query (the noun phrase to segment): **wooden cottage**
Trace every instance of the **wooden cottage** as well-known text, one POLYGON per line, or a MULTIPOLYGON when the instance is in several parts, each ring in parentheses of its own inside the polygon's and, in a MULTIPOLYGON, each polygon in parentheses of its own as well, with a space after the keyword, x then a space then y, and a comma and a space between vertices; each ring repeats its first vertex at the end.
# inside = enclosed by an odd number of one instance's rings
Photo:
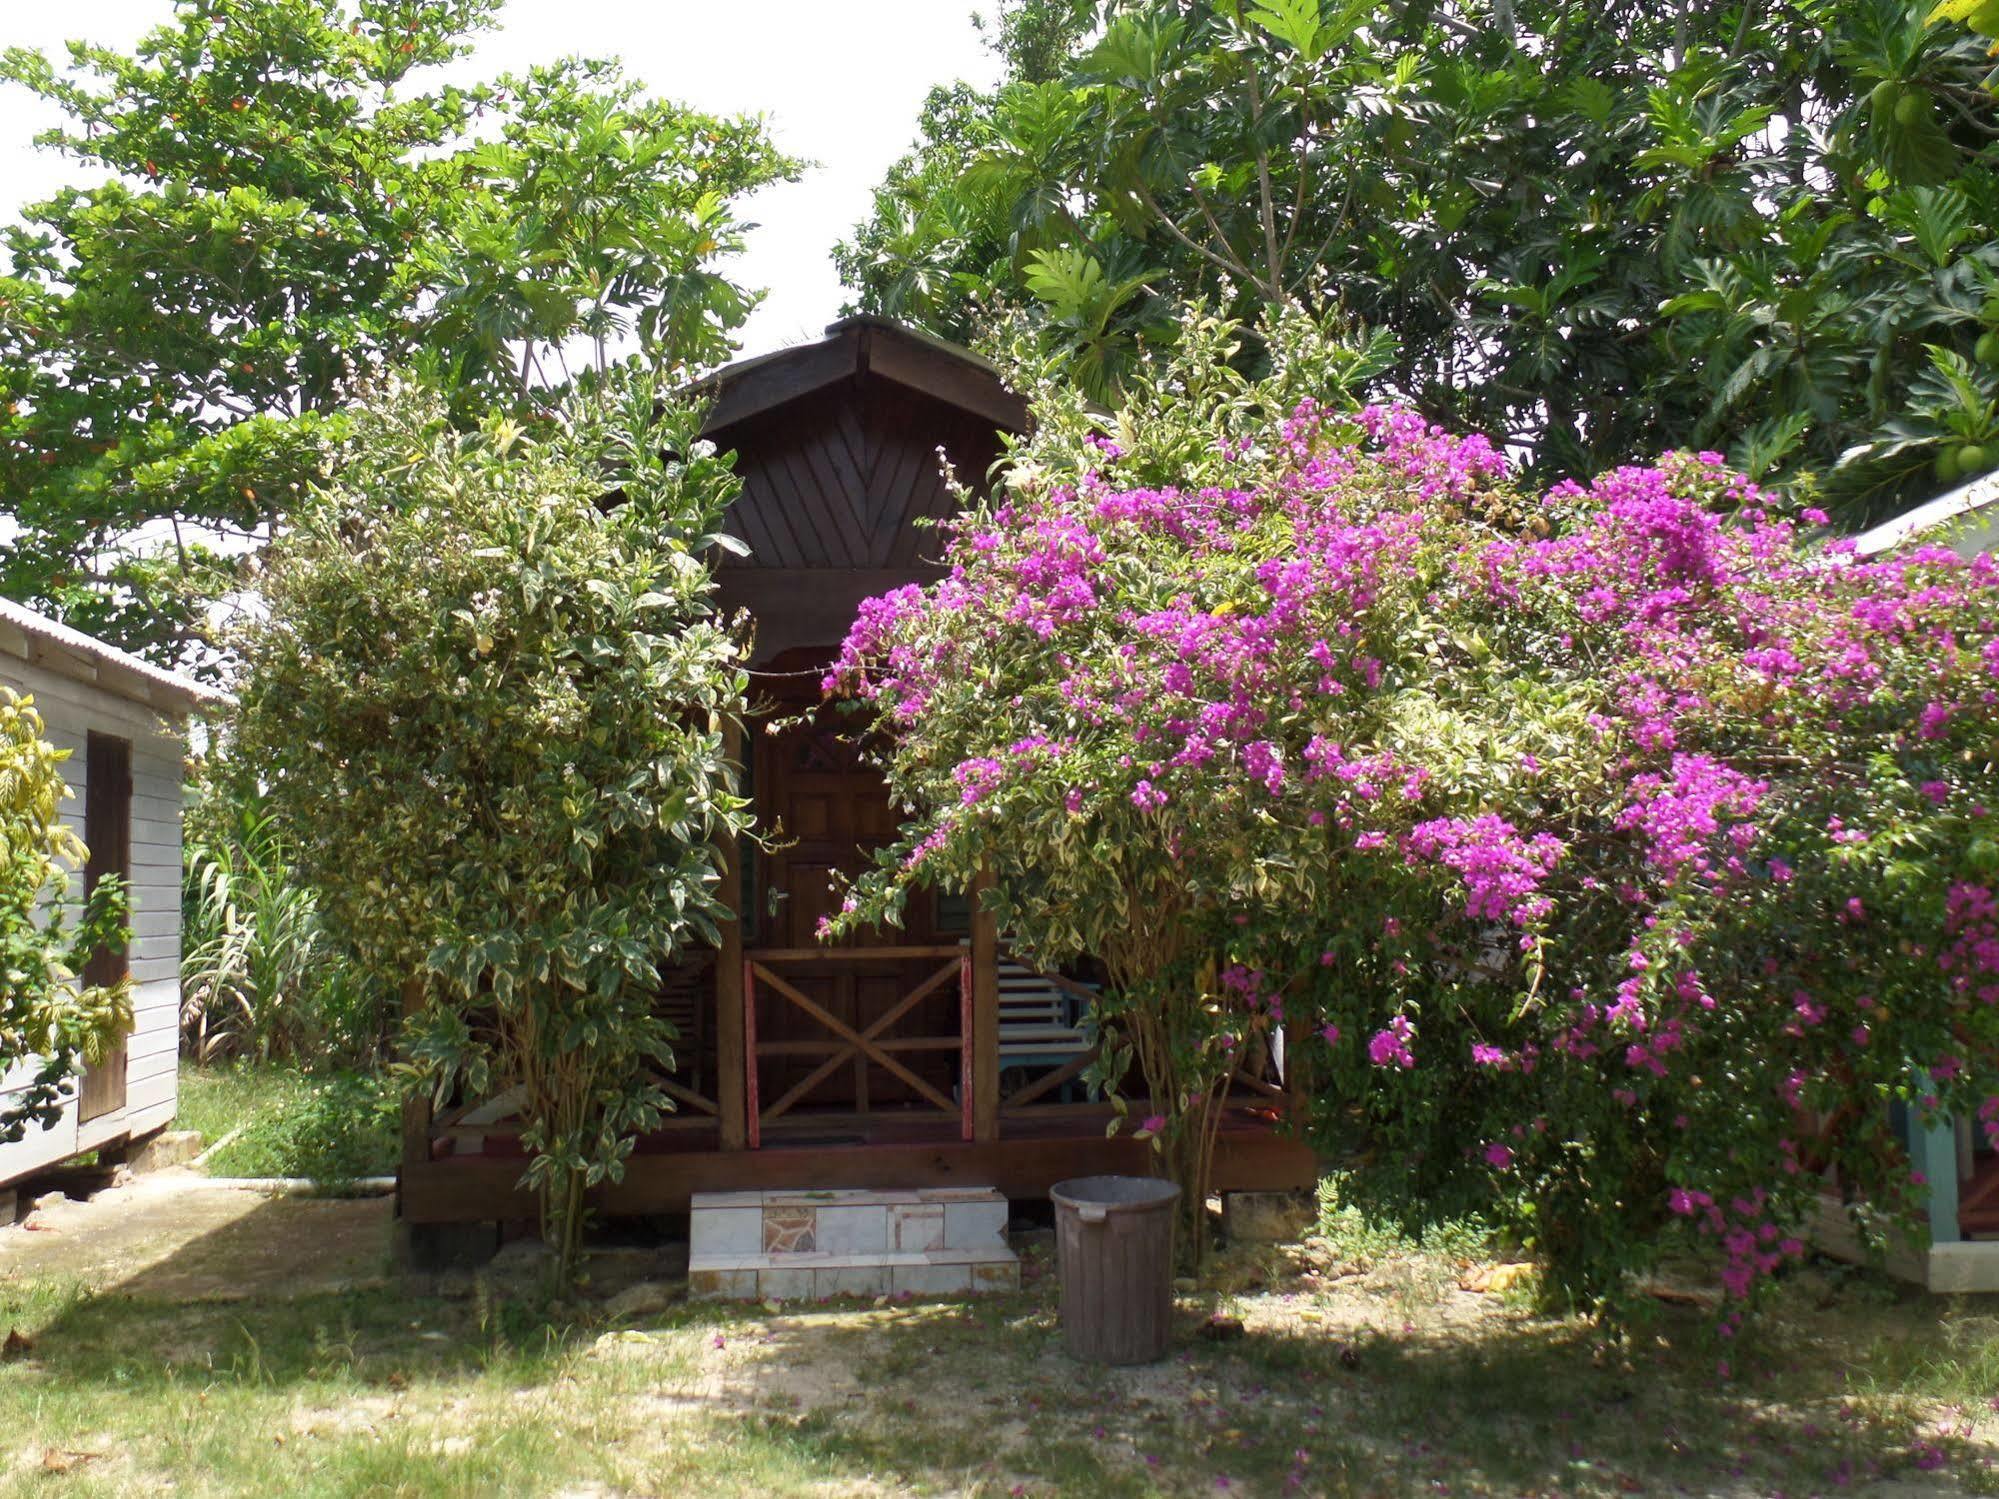
MULTIPOLYGON (((134 1027, 100 1064, 88 1067, 53 1128, 29 1127, 22 1140, 0 1144, 0 1196, 13 1182, 86 1151, 115 1152, 162 1129, 175 1117, 178 1063, 184 722, 189 713, 220 694, 6 600, 0 600, 0 684, 32 699, 50 742, 72 754, 63 771, 73 795, 64 816, 89 848, 83 888, 112 872, 126 880, 130 904, 128 951, 98 953, 88 976, 102 983, 129 972, 133 987, 134 1027)), ((0 1073, 0 1099, 26 1085, 36 1068, 32 1060, 0 1073)))
MULTIPOLYGON (((664 1081, 678 1112, 638 1146, 622 1181, 602 1189, 599 1210, 622 1216, 684 1210, 695 1191, 991 1186, 1012 1197, 1042 1197, 1057 1179, 1091 1172, 1149 1170, 1149 1145, 1126 1135, 1106 1138, 1111 1104, 1087 1097, 1078 1077, 1087 1060, 1078 1020, 1087 985, 1013 964, 970 891, 913 903, 903 930, 828 948, 814 939, 835 871, 854 870, 899 824, 879 774, 862 760, 835 707, 821 705, 821 678, 865 597, 938 576, 936 533, 919 522, 954 511, 939 454, 965 483, 979 484, 1027 412, 991 367, 968 352, 876 318, 835 322, 823 340, 734 364, 716 374, 707 436, 736 455, 744 486, 728 522, 750 551, 721 565, 720 598, 755 617, 755 693, 772 712, 754 721, 739 757, 760 824, 783 833, 775 850, 731 849, 727 896, 739 914, 719 952, 681 968, 658 1000, 679 1028, 678 1072, 664 1081), (765 725, 785 716, 804 721, 775 735, 765 725)), ((407 1121, 399 1210, 412 1227, 528 1217, 533 1203, 520 1189, 521 1152, 506 1096, 407 1121)), ((1278 1125, 1289 1101, 1284 1080, 1266 1061, 1246 1071, 1217 1156, 1219 1189, 1308 1188, 1317 1177, 1312 1152, 1278 1125)))

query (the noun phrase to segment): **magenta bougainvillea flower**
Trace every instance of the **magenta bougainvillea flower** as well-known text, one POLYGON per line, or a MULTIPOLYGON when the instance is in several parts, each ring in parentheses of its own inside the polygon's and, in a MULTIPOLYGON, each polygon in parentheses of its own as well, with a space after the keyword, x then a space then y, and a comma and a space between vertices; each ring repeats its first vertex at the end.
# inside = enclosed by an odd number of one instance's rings
POLYGON ((1679 1233, 1711 1247, 1738 1296, 1803 1251, 1792 1232, 1828 1170, 1891 1217, 1913 1222, 1925 1196, 1888 1133, 1884 1098, 1972 1119, 1999 1140, 1999 738, 1999 565, 1931 549, 1868 559, 1710 454, 1675 453, 1537 495, 1520 487, 1496 447, 1390 406, 1347 411, 1301 357, 1255 388, 1203 376, 1198 346, 1105 435, 1072 401, 1048 394, 1001 484, 943 532, 944 577, 864 604, 826 685, 863 703, 888 742, 891 788, 914 815, 901 845, 852 890, 835 927, 893 916, 909 884, 996 873, 1013 939, 1051 961, 1091 954, 1112 971, 1101 1017, 1116 1036, 1156 1025, 1140 1061, 1174 1068, 1162 1136, 1269 1030, 1310 1051, 1328 1132, 1365 1128, 1371 1148, 1353 1188, 1406 1208, 1478 1194, 1554 1248, 1551 1283, 1602 1296, 1679 1233))

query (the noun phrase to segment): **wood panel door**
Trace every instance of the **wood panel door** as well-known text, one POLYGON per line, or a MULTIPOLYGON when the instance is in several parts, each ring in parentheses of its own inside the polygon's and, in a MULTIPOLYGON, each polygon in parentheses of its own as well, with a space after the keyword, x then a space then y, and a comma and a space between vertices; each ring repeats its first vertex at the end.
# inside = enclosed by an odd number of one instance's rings
MULTIPOLYGON (((88 853, 84 881, 86 897, 105 875, 114 875, 129 886, 132 794, 131 743, 127 740, 91 731, 86 743, 85 836, 88 853)), ((123 1109, 127 1103, 128 1037, 120 1034, 101 1061, 84 1067, 78 1094, 79 1122, 86 1122, 123 1109)), ((127 948, 122 944, 115 948, 99 947, 87 962, 83 977, 88 984, 103 986, 116 983, 129 972, 127 948)))
MULTIPOLYGON (((781 821, 781 845, 764 857, 756 898, 761 909, 761 947, 804 949, 819 946, 818 923, 838 910, 840 896, 834 877, 858 873, 895 835, 899 823, 882 780, 828 711, 763 743, 756 784, 759 816, 781 821)), ((842 1022, 862 1031, 937 968, 937 960, 857 959, 850 954, 821 962, 785 963, 781 975, 842 1022)), ((905 1081, 861 1058, 814 1089, 800 1107, 871 1109, 913 1103, 918 1097, 905 1081)), ((757 1011, 757 1046, 835 1042, 822 1024, 776 993, 760 993, 757 1011)), ((951 985, 921 1002, 889 1032, 901 1036, 956 1036, 959 1024, 957 987, 951 985)), ((840 943, 842 950, 937 943, 930 901, 914 899, 901 930, 868 929, 840 943)), ((761 1097, 768 1104, 812 1071, 824 1055, 778 1053, 762 1057, 759 1069, 761 1097)), ((955 1051, 941 1050, 902 1055, 911 1070, 948 1096, 957 1083, 955 1051)))

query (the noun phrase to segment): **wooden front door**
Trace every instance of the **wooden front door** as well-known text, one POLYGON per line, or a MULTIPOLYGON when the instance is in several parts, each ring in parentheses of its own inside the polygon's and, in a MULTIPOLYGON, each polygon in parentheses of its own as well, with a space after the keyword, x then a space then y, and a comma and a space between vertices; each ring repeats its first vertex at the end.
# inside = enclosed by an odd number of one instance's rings
MULTIPOLYGON (((816 949, 820 920, 837 912, 841 897, 835 877, 856 874, 895 836, 899 822, 878 772, 864 760, 831 710, 762 742, 755 780, 759 817, 778 822, 781 846, 763 855, 756 885, 757 935, 751 951, 816 949)), ((939 932, 932 900, 913 898, 901 930, 869 929, 839 942, 844 955, 817 961, 786 961, 782 975, 833 1017, 861 1032, 939 967, 936 958, 869 960, 851 950, 955 942, 939 932)), ((756 1007, 760 1094, 765 1103, 782 1097, 829 1054, 836 1040, 823 1023, 777 993, 761 992, 756 1007)), ((957 986, 944 985, 892 1025, 894 1036, 937 1038, 935 1049, 900 1055, 905 1065, 948 1099, 958 1082, 956 1046, 944 1044, 960 1032, 957 986)), ((919 1096, 905 1080, 857 1055, 852 1064, 813 1088, 800 1106, 862 1112, 919 1103, 919 1096)))
MULTIPOLYGON (((90 732, 86 747, 85 806, 85 840, 88 852, 84 881, 86 897, 103 876, 114 875, 129 886, 132 794, 131 745, 126 739, 90 732)), ((127 1100, 128 1038, 120 1034, 100 1063, 86 1065, 78 1088, 79 1123, 124 1109, 127 1100)), ((115 948, 97 948, 86 965, 83 976, 88 985, 113 985, 128 974, 128 949, 122 944, 115 948)))

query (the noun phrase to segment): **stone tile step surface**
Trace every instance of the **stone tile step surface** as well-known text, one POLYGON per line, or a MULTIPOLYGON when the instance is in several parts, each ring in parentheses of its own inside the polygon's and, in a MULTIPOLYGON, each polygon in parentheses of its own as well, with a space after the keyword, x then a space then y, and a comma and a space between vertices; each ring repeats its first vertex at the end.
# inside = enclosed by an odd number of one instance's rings
POLYGON ((919 1253, 850 1254, 813 1252, 732 1256, 726 1255, 695 1255, 690 1257, 688 1269, 849 1268, 872 1265, 889 1266, 909 1266, 925 1264, 1017 1263, 1018 1257, 1009 1249, 1002 1246, 993 1249, 928 1251, 919 1253))
POLYGON ((836 1296, 957 1295, 1017 1290, 1019 1283, 1019 1260, 1009 1251, 943 1251, 920 1253, 885 1253, 873 1256, 812 1253, 694 1257, 689 1264, 689 1295, 698 1300, 817 1300, 836 1296))
POLYGON ((906 1190, 763 1191, 694 1194, 691 1202, 690 1245, 694 1257, 820 1254, 874 1255, 920 1253, 949 1249, 1004 1252, 1007 1217, 1006 1198, 991 1188, 930 1188, 906 1190))
POLYGON ((909 1189, 836 1189, 816 1190, 780 1189, 693 1193, 690 1199, 692 1208, 761 1206, 765 1204, 811 1206, 893 1205, 925 1202, 1006 1201, 996 1189, 989 1186, 909 1189))

